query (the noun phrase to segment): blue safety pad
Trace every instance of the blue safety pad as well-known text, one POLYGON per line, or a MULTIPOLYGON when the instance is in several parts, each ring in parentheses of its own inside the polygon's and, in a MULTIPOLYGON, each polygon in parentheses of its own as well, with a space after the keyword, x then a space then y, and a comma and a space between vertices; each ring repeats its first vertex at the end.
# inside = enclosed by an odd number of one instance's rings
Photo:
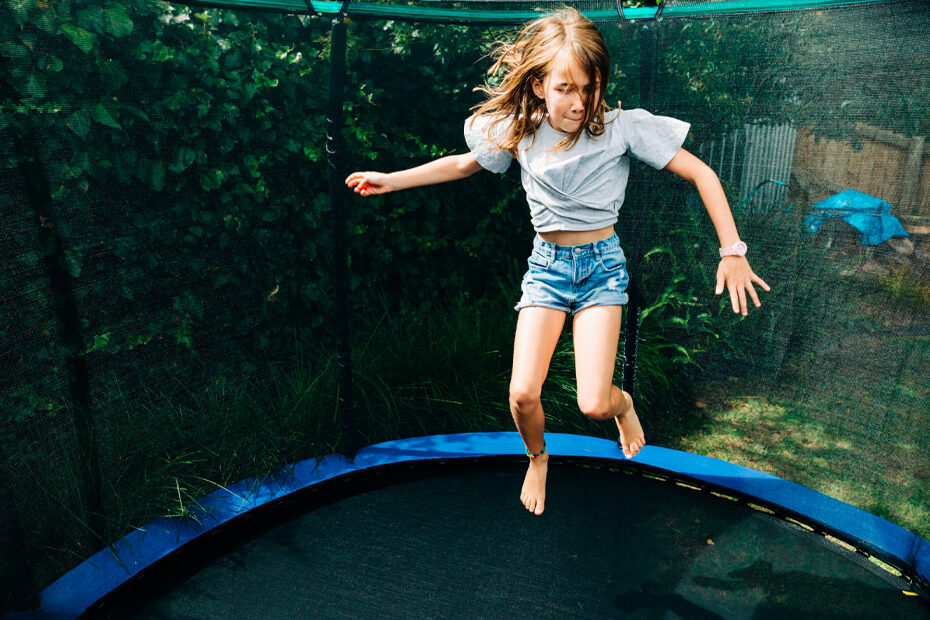
POLYGON ((805 220, 804 225, 806 230, 813 235, 828 218, 840 217, 859 231, 859 240, 862 245, 875 246, 892 237, 908 237, 909 235, 896 217, 890 213, 890 204, 883 200, 855 190, 849 189, 824 200, 811 207, 812 213, 805 220))
MULTIPOLYGON (((73 618, 134 575, 189 541, 250 510, 298 490, 341 475, 369 468, 408 461, 441 460, 503 455, 525 455, 525 449, 518 432, 427 436, 381 443, 363 449, 351 460, 339 455, 306 460, 264 479, 249 479, 216 491, 201 499, 192 519, 159 519, 129 534, 108 549, 102 550, 53 583, 41 593, 39 611, 11 614, 10 618, 73 618)), ((767 503, 779 505, 814 523, 824 524, 871 549, 879 550, 914 568, 917 575, 930 581, 930 542, 881 518, 802 486, 765 473, 712 458, 653 446, 646 446, 635 458, 636 463, 660 474, 683 476, 716 485, 767 503)), ((626 461, 614 441, 576 435, 549 433, 546 437, 548 451, 553 455, 626 461)))

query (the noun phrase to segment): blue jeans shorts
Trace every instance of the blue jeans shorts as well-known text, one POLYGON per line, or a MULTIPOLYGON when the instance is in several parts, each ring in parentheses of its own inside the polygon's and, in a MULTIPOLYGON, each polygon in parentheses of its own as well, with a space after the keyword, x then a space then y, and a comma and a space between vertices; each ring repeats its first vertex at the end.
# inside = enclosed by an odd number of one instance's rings
POLYGON ((629 281, 625 258, 618 238, 616 234, 606 239, 587 244, 574 246, 559 246, 535 237, 533 251, 528 260, 528 268, 521 285, 522 297, 515 307, 517 311, 530 306, 551 308, 574 314, 590 306, 625 305, 628 301, 626 290, 629 281))

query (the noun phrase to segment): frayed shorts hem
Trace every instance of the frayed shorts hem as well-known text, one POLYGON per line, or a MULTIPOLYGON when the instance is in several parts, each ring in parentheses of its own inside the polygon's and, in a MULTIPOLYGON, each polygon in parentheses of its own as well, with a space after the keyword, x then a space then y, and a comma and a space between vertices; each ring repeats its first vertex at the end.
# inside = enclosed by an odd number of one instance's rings
POLYGON ((514 310, 518 312, 524 308, 535 307, 557 310, 562 311, 568 314, 576 315, 584 310, 594 307, 598 307, 619 306, 623 307, 628 304, 628 296, 624 295, 623 299, 616 302, 603 302, 599 301, 590 303, 578 308, 572 309, 562 306, 552 305, 530 302, 523 302, 522 300, 514 306, 514 310))

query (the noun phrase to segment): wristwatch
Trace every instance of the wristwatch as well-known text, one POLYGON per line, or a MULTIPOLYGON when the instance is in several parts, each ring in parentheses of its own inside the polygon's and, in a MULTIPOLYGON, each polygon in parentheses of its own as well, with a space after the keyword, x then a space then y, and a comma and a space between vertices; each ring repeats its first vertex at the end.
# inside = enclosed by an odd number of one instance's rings
POLYGON ((748 248, 746 244, 742 241, 738 241, 728 248, 720 248, 719 253, 721 258, 728 256, 745 256, 748 248))

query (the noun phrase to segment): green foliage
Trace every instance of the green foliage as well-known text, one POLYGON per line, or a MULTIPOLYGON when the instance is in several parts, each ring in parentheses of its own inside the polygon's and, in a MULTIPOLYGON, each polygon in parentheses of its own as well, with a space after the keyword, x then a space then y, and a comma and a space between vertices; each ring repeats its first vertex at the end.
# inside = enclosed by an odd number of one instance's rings
MULTIPOLYGON (((668 418, 676 417, 685 399, 691 395, 689 372, 697 368, 709 343, 717 340, 711 316, 702 309, 692 287, 682 275, 665 281, 661 289, 647 292, 640 315, 640 324, 638 333, 635 402, 642 421, 653 441, 664 442, 666 433, 675 432, 668 418)), ((543 398, 549 430, 616 437, 615 423, 595 424, 578 412, 574 352, 571 334, 564 334, 557 345, 543 392, 543 398)), ((621 334, 621 346, 615 366, 614 383, 621 386, 624 359, 622 344, 625 336, 621 334)), ((649 252, 647 262, 655 262, 655 257, 671 251, 657 246, 649 252)), ((628 329, 628 323, 624 322, 624 330, 628 329)))
POLYGON ((65 406, 60 400, 48 397, 45 393, 39 392, 32 386, 25 386, 13 390, 7 393, 4 408, 4 416, 0 420, 4 422, 21 422, 27 420, 29 416, 38 413, 44 415, 55 415, 64 410, 65 406))
POLYGON ((887 275, 878 279, 875 288, 886 297, 889 305, 910 308, 925 313, 930 313, 930 276, 913 267, 899 266, 889 271, 887 275))
MULTIPOLYGON (((352 220, 350 247, 353 272, 364 277, 366 291, 388 296, 393 307, 428 307, 466 290, 480 298, 505 264, 524 251, 531 237, 515 169, 503 178, 485 174, 454 184, 423 188, 366 199, 350 197, 352 220)), ((349 84, 357 85, 346 101, 346 170, 395 170, 423 163, 435 157, 464 152, 463 125, 471 106, 480 100, 470 90, 482 80, 489 61, 481 59, 501 32, 455 26, 438 27, 389 22, 350 27, 349 84)), ((353 294, 366 295, 365 290, 353 289, 353 294)), ((360 307, 371 306, 370 297, 360 307)))
POLYGON ((688 118, 700 138, 719 135, 746 122, 766 121, 777 124, 796 118, 799 91, 804 85, 784 78, 785 69, 792 66, 803 42, 800 23, 789 16, 781 20, 762 19, 758 20, 747 19, 736 23, 726 19, 690 20, 671 24, 661 29, 657 105, 670 106, 679 116, 688 118))
MULTIPOLYGON (((0 139, 24 147, 0 150, 0 166, 11 168, 35 158, 43 165, 59 213, 53 222, 65 243, 62 267, 78 282, 80 314, 89 318, 83 350, 88 355, 109 355, 173 341, 180 360, 202 348, 220 346, 219 333, 237 334, 230 362, 275 350, 282 324, 299 324, 325 339, 330 308, 328 192, 324 148, 328 45, 327 25, 310 19, 215 10, 196 11, 168 4, 137 1, 123 4, 12 3, 9 19, 0 23, 0 78, 6 98, 0 99, 0 139), (171 301, 186 294, 202 299, 199 315, 177 309, 171 301), (92 339, 109 332, 106 347, 92 339)), ((463 182, 368 199, 349 196, 353 307, 364 315, 386 295, 392 308, 432 306, 463 289, 481 297, 497 274, 526 252, 531 233, 515 168, 505 176, 480 175, 463 182)), ((342 174, 354 169, 398 169, 464 149, 460 128, 489 62, 484 56, 504 31, 489 28, 386 22, 350 24, 342 174)), ((665 21, 660 32, 660 110, 692 120, 696 139, 751 120, 833 123, 837 110, 814 107, 812 50, 824 42, 811 34, 837 30, 831 17, 798 14, 779 19, 665 21)), ((627 107, 638 105, 639 25, 601 26, 611 48, 613 73, 606 97, 627 107)), ((842 54, 832 61, 838 69, 853 70, 842 54)), ((36 257, 25 252, 16 259, 28 266, 36 257)))
MULTIPOLYGON (((55 227, 65 246, 61 265, 77 284, 79 313, 86 318, 83 356, 109 355, 116 368, 133 360, 111 356, 169 338, 177 343, 179 357, 211 342, 197 333, 222 327, 245 337, 246 348, 230 351, 234 358, 271 345, 287 322, 319 327, 328 308, 326 250, 328 238, 325 172, 317 156, 324 139, 322 116, 326 94, 317 84, 326 79, 326 32, 313 22, 272 15, 247 23, 231 12, 209 11, 197 13, 165 3, 137 2, 119 4, 23 3, 11 7, 15 20, 0 20, 1 141, 19 146, 0 153, 0 167, 14 169, 22 162, 36 160, 43 168, 56 211, 47 227, 55 227), (198 310, 170 304, 181 298, 198 310)), ((23 265, 34 264, 34 255, 20 255, 23 265)))
POLYGON ((774 16, 666 21, 659 32, 659 66, 657 104, 661 109, 692 122, 696 138, 703 139, 749 123, 765 122, 815 128, 820 137, 855 139, 856 122, 864 122, 907 135, 925 135, 930 132, 930 88, 922 55, 914 50, 910 42, 925 41, 926 10, 916 5, 877 7, 867 17, 844 11, 800 11, 774 16), (907 89, 900 86, 901 75, 909 75, 907 89), (902 45, 888 45, 890 40, 901 41, 902 45), (868 77, 862 73, 867 63, 868 77))
MULTIPOLYGON (((329 357, 333 304, 326 126, 329 24, 309 18, 184 7, 145 0, 11 0, 0 13, 0 172, 16 181, 0 200, 15 219, 4 297, 17 300, 0 325, 11 372, 0 377, 6 447, 39 462, 46 457, 70 463, 70 476, 57 481, 63 495, 79 493, 81 473, 68 459, 71 436, 66 359, 80 360, 88 370, 108 507, 120 512, 94 542, 113 539, 150 515, 187 514, 191 499, 235 479, 334 448, 341 433, 334 418, 335 370, 329 357), (44 258, 58 255, 77 309, 82 341, 70 350, 62 344, 51 308, 62 291, 48 289, 44 258), (49 214, 31 213, 18 172, 33 161, 42 170, 52 202, 49 214), (26 430, 53 421, 65 428, 45 452, 36 453, 26 430), (295 340, 324 363, 305 367, 295 340), (36 237, 36 225, 55 234, 36 237)), ((500 298, 499 283, 529 251, 532 234, 516 166, 505 175, 482 174, 458 183, 363 199, 347 193, 352 313, 359 318, 356 334, 360 426, 365 442, 424 432, 512 428, 505 404, 512 324, 480 300, 500 298)), ((929 132, 928 83, 911 47, 844 53, 838 14, 805 12, 772 19, 661 21, 658 111, 690 120, 696 141, 760 120, 815 126, 822 135, 848 135, 860 120, 917 136, 929 132), (882 65, 874 80, 860 80, 862 56, 882 65), (905 90, 893 82, 903 74, 914 77, 905 90)), ((699 366, 713 374, 775 368, 783 355, 804 351, 806 329, 820 321, 855 321, 835 315, 818 294, 836 270, 802 243, 782 244, 798 235, 798 215, 773 206, 774 219, 738 212, 758 272, 776 285, 762 312, 734 318, 727 300, 712 296, 716 239, 704 213, 687 208, 689 189, 664 177, 646 182, 659 188, 647 202, 628 201, 618 228, 626 245, 637 217, 649 251, 643 264, 646 307, 640 333, 639 399, 651 412, 666 416, 690 389, 689 379, 699 366), (805 304, 812 309, 799 317, 790 309, 805 304)), ((503 30, 387 22, 350 23, 341 176, 355 169, 395 170, 464 150, 462 127, 490 61, 484 57, 503 30)), ((613 434, 577 414, 570 340, 561 341, 545 393, 551 429, 613 434)), ((601 26, 613 55, 608 102, 639 106, 639 25, 601 26)), ((902 28, 901 40, 919 31, 920 19, 883 20, 878 29, 902 28)), ((887 295, 923 304, 903 283, 889 277, 887 295)), ((75 549, 68 532, 56 530, 41 545, 75 549)), ((64 551, 39 576, 47 581, 72 561, 64 551)), ((868 43, 868 27, 854 23, 852 41, 868 43)))

